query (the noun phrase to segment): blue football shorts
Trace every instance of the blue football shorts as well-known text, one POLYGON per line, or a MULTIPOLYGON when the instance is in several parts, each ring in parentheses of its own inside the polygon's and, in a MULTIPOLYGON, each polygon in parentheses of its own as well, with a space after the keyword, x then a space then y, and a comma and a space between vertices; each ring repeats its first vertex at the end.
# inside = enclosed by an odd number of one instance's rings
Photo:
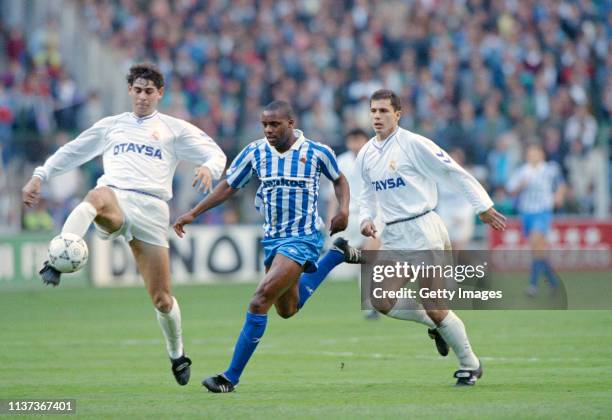
POLYGON ((289 258, 304 267, 304 272, 309 273, 316 272, 317 268, 317 262, 324 244, 324 237, 322 233, 317 231, 316 233, 299 237, 275 238, 265 238, 261 241, 264 248, 264 263, 265 267, 270 267, 273 259, 276 254, 281 254, 289 258))
POLYGON ((533 231, 546 235, 550 230, 552 222, 552 212, 548 211, 542 211, 544 212, 529 213, 525 213, 521 215, 522 220, 523 232, 526 237, 530 237, 529 236, 533 231))

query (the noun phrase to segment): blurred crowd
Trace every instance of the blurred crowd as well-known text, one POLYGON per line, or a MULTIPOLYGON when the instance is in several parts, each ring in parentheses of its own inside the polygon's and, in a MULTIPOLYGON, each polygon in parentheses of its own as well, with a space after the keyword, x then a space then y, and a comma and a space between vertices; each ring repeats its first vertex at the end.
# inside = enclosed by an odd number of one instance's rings
MULTIPOLYGON (((195 123, 219 142, 231 160, 246 143, 262 136, 259 120, 260 107, 274 99, 290 100, 298 114, 298 124, 308 136, 343 152, 343 133, 358 126, 371 132, 368 121, 368 95, 384 86, 401 94, 403 108, 402 127, 425 134, 446 149, 462 148, 468 165, 496 199, 511 211, 512 203, 503 188, 514 169, 523 162, 524 145, 541 141, 549 158, 561 165, 570 190, 563 212, 587 214, 593 212, 597 161, 609 162, 609 156, 601 156, 609 139, 609 122, 612 109, 612 12, 605 1, 533 0, 415 0, 411 1, 323 0, 83 0, 81 11, 86 27, 125 59, 125 66, 144 58, 158 63, 168 84, 159 110, 195 123)), ((6 65, 0 73, 0 137, 3 165, 16 161, 37 162, 77 132, 102 116, 98 92, 81 92, 62 63, 56 25, 52 22, 26 35, 23 29, 0 27, 0 45, 4 50, 6 65)), ((221 214, 207 222, 238 218, 239 205, 228 214, 221 214)), ((85 184, 95 178, 100 168, 92 163, 85 184)), ((181 205, 198 197, 182 197, 181 205)))

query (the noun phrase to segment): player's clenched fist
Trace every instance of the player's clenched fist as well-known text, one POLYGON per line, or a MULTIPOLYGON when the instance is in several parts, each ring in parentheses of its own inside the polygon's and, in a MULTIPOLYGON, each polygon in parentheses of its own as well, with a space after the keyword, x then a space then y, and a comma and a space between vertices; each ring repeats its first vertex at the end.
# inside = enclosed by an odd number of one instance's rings
POLYGON ((369 220, 364 220, 361 225, 361 234, 367 237, 377 238, 376 237, 377 230, 373 222, 374 221, 367 219, 369 220))
POLYGON ((39 177, 34 176, 30 180, 22 189, 22 200, 25 205, 29 207, 32 207, 37 204, 40 198, 41 181, 39 177))
POLYGON ((192 186, 194 189, 199 182, 200 184, 198 191, 203 192, 210 192, 212 189, 213 176, 209 168, 205 166, 200 166, 195 169, 195 173, 194 180, 192 186))
POLYGON ((195 218, 195 216, 190 212, 188 212, 178 217, 173 226, 173 228, 177 235, 182 239, 185 233, 184 226, 192 223, 195 218))

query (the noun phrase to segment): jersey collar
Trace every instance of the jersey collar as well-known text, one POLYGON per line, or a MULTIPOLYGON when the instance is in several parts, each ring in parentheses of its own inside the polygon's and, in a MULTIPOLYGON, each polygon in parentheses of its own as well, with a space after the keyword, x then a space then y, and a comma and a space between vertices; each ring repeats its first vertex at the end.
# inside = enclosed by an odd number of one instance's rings
POLYGON ((158 114, 158 111, 156 109, 154 112, 148 115, 143 117, 139 117, 134 113, 133 112, 129 114, 136 120, 136 122, 139 124, 143 123, 145 121, 150 119, 154 117, 158 114))
POLYGON ((389 142, 389 140, 395 136, 398 132, 400 128, 399 126, 398 126, 395 131, 392 132, 388 137, 381 141, 380 141, 375 137, 374 136, 373 146, 378 150, 379 150, 381 153, 384 148, 389 142))
MULTIPOLYGON (((298 138, 296 140, 293 144, 288 150, 282 153, 278 152, 278 150, 268 143, 269 146, 273 153, 280 156, 283 156, 294 150, 298 150, 302 144, 305 140, 305 138, 302 131, 298 129, 294 129, 294 136, 298 138)), ((267 143, 267 138, 266 141, 267 143)))

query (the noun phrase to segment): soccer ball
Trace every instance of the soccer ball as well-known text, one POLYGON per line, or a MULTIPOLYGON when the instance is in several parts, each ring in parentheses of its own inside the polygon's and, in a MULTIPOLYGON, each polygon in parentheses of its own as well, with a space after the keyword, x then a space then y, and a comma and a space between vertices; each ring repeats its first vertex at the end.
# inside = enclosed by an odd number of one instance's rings
POLYGON ((83 239, 76 235, 71 233, 63 233, 52 239, 49 245, 48 254, 49 264, 58 271, 64 273, 71 273, 77 271, 83 267, 87 261, 88 257, 88 249, 87 245, 83 239))

